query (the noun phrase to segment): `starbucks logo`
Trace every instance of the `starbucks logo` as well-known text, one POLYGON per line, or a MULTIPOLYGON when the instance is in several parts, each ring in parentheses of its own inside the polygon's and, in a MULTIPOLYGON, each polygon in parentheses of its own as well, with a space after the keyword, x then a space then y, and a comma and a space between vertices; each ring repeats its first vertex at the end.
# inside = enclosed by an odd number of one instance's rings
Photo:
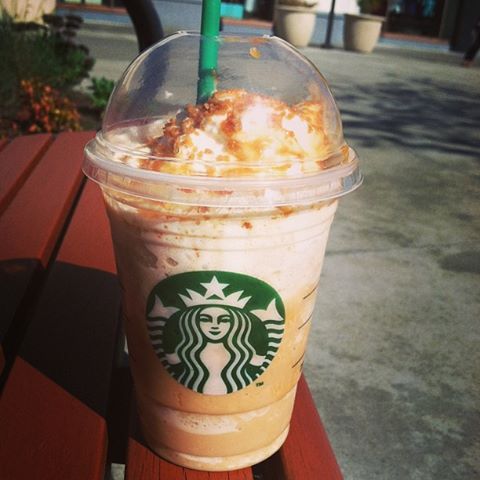
POLYGON ((154 350, 169 374, 185 387, 204 394, 219 395, 234 392, 248 386, 267 369, 277 352, 283 335, 285 314, 283 302, 277 292, 268 284, 253 277, 237 273, 217 271, 184 272, 163 280, 154 287, 148 298, 146 313, 149 336, 154 350))

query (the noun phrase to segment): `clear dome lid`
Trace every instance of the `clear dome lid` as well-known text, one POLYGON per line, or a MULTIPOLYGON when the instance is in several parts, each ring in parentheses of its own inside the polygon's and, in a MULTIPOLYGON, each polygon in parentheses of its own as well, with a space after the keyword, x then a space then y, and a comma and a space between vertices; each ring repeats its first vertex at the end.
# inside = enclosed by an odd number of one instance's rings
POLYGON ((229 204, 243 204, 246 191, 254 184, 259 188, 270 181, 269 189, 277 192, 267 202, 278 204, 316 201, 340 196, 356 188, 362 179, 356 154, 345 144, 339 112, 326 81, 313 64, 288 43, 276 37, 266 36, 223 36, 208 38, 196 33, 178 32, 146 50, 132 62, 116 85, 105 112, 102 128, 94 140, 87 145, 84 171, 91 178, 106 186, 137 195, 161 199, 168 195, 168 200, 189 203, 180 192, 186 188, 217 191, 223 184, 237 193, 229 195, 229 204), (167 184, 180 186, 167 194, 157 186, 167 184), (207 69, 205 61, 199 61, 206 51, 214 65, 207 69), (232 201, 238 193, 238 202, 232 201))

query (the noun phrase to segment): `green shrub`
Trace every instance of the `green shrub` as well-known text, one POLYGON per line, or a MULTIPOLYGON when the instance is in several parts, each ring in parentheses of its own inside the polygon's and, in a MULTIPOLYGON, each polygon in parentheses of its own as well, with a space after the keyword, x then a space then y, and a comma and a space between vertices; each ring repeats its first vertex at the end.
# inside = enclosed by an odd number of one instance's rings
POLYGON ((99 110, 104 110, 106 107, 111 94, 115 85, 115 82, 104 77, 99 78, 97 77, 91 77, 91 85, 87 88, 92 92, 90 96, 93 107, 99 110))
POLYGON ((75 29, 79 25, 65 20, 62 17, 54 16, 57 25, 47 26, 28 23, 16 23, 4 13, 0 19, 0 70, 1 74, 0 89, 0 115, 4 120, 13 119, 22 105, 24 92, 22 88, 22 82, 26 81, 48 86, 61 92, 65 96, 72 87, 80 83, 83 78, 87 77, 93 65, 93 60, 89 56, 87 48, 74 43, 75 29))

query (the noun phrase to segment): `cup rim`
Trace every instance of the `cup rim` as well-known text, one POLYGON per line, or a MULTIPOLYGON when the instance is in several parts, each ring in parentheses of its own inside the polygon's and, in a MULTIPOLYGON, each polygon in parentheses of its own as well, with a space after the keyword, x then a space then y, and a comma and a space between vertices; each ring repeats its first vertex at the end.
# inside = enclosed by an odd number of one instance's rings
POLYGON ((340 197, 357 189, 363 183, 363 175, 360 169, 360 161, 355 151, 348 146, 348 162, 323 170, 289 176, 237 176, 210 176, 177 174, 141 168, 108 158, 114 156, 116 146, 109 143, 101 143, 102 136, 100 131, 86 146, 83 167, 84 174, 104 188, 114 190, 125 194, 152 200, 194 205, 243 207, 262 206, 268 207, 288 205, 311 204, 340 197), (104 147, 99 151, 99 146, 104 147))

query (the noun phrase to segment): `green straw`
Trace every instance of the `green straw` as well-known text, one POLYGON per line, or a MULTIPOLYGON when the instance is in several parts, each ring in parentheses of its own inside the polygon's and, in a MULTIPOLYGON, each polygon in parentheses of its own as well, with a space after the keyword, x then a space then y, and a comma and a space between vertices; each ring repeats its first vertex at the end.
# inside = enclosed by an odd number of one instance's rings
POLYGON ((216 83, 216 74, 218 54, 218 47, 217 38, 219 34, 220 18, 220 8, 221 0, 203 0, 202 6, 201 35, 200 53, 198 73, 199 78, 197 86, 197 103, 203 103, 207 101, 215 91, 216 83))

